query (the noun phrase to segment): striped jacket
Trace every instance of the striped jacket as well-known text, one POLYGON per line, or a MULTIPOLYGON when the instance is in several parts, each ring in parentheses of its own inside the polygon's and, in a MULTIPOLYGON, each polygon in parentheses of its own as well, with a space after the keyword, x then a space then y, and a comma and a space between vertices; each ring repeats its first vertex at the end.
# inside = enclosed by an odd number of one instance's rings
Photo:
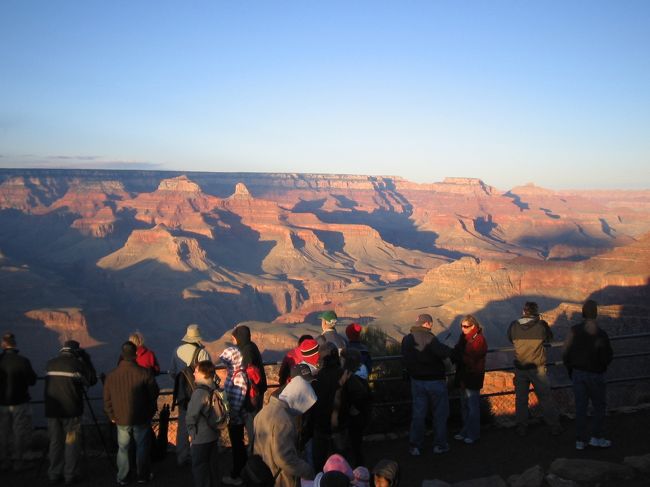
POLYGON ((63 348, 59 355, 48 362, 46 368, 46 376, 44 394, 45 416, 49 418, 68 418, 81 416, 83 409, 83 388, 92 385, 97 381, 92 364, 88 363, 69 349, 63 348))

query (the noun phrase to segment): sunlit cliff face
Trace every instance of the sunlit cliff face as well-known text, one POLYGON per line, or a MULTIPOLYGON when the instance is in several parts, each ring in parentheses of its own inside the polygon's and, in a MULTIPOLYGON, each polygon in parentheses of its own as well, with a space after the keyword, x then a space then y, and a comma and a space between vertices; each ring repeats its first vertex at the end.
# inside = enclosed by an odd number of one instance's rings
POLYGON ((558 192, 529 185, 501 191, 478 179, 454 178, 423 186, 397 177, 292 174, 168 173, 152 172, 3 170, 0 174, 0 316, 3 327, 31 337, 22 347, 45 358, 54 353, 60 340, 77 338, 108 364, 114 363, 115 348, 136 328, 145 333, 148 345, 166 355, 179 340, 187 323, 199 323, 208 342, 221 343, 220 337, 240 321, 251 321, 262 350, 287 349, 323 309, 335 309, 339 317, 370 323, 397 337, 411 326, 415 316, 426 311, 434 317, 434 332, 455 339, 462 315, 477 315, 492 346, 502 344, 506 325, 519 314, 523 301, 536 300, 550 324, 561 331, 574 321, 581 302, 590 296, 603 304, 603 316, 632 330, 647 326, 650 233, 650 191, 558 192))

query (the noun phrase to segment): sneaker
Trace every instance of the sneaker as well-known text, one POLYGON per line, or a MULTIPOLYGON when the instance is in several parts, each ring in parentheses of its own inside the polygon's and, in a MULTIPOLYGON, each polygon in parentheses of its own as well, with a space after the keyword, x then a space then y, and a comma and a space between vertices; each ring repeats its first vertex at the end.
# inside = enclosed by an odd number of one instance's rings
POLYGON ((410 446, 412 447, 409 447, 409 454, 412 456, 420 456, 421 454, 419 448, 414 446, 410 446))
POLYGON ((577 450, 581 451, 585 449, 585 443, 582 441, 576 441, 575 446, 576 450, 577 450))
POLYGON ((591 437, 589 444, 590 446, 602 448, 607 448, 611 447, 611 441, 604 438, 599 438, 591 437))
POLYGON ((143 477, 139 477, 137 481, 137 483, 142 484, 144 484, 154 479, 154 475, 151 471, 149 474, 143 477))
POLYGON ((231 477, 227 475, 222 477, 222 483, 226 485, 232 485, 239 486, 243 485, 243 481, 241 478, 237 477, 231 477))
POLYGON ((128 485, 128 481, 126 480, 122 480, 118 479, 117 481, 117 485, 121 486, 125 486, 128 485))
POLYGON ((462 434, 458 433, 459 434, 455 434, 453 438, 456 440, 460 441, 464 441, 465 439, 465 438, 462 434))
POLYGON ((517 425, 515 430, 517 435, 521 437, 523 437, 527 435, 527 426, 524 424, 520 424, 518 425, 517 425))
POLYGON ((435 447, 434 445, 433 453, 436 454, 442 454, 446 453, 450 451, 450 449, 449 445, 446 445, 442 447, 437 445, 435 447))
POLYGON ((464 443, 469 445, 473 444, 478 440, 474 440, 470 438, 464 438, 463 441, 464 443))

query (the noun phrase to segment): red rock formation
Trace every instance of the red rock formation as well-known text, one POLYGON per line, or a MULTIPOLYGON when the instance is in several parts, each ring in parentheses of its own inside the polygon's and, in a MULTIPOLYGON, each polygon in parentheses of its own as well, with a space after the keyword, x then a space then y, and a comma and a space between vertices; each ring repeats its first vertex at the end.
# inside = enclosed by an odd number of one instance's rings
POLYGON ((83 348, 91 347, 100 343, 90 336, 85 318, 80 308, 66 308, 64 309, 41 309, 29 311, 24 314, 29 318, 35 320, 42 321, 45 327, 54 331, 59 334, 59 340, 61 344, 67 340, 77 340, 83 348))

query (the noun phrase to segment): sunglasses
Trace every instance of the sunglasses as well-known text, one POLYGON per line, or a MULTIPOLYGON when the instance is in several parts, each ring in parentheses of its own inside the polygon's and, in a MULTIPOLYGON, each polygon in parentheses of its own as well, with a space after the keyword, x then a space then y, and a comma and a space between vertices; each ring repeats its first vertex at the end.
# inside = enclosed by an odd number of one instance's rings
POLYGON ((474 326, 472 325, 461 325, 461 328, 466 329, 472 328, 474 326))

